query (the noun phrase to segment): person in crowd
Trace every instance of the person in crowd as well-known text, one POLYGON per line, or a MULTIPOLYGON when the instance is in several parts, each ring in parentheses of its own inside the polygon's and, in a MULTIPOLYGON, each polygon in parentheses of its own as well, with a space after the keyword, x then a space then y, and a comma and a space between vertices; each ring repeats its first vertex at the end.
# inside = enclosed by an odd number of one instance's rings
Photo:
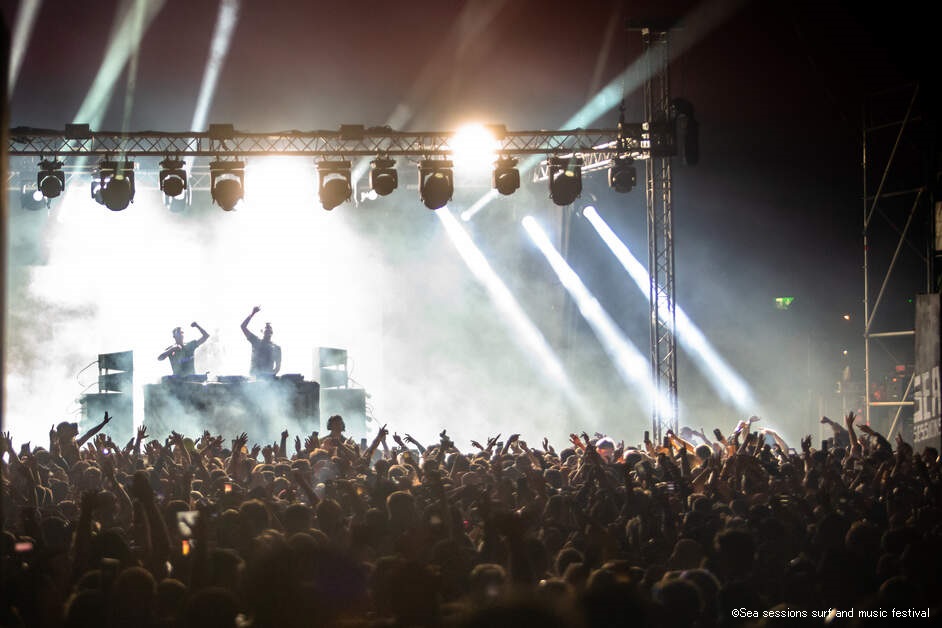
POLYGON ((174 328, 172 332, 174 342, 158 356, 158 360, 169 359, 173 376, 182 377, 195 374, 195 350, 207 341, 210 336, 195 320, 190 326, 200 332, 200 338, 184 343, 184 334, 181 327, 174 328))
POLYGON ((82 437, 68 422, 51 429, 48 447, 28 443, 16 448, 9 432, 0 436, 3 516, 0 625, 16 627, 102 626, 107 627, 496 626, 582 628, 617 626, 754 626, 779 618, 817 625, 867 625, 895 607, 916 618, 937 616, 942 598, 942 573, 937 558, 942 545, 942 469, 937 448, 917 452, 898 435, 891 441, 850 414, 842 422, 847 441, 816 450, 809 435, 794 450, 779 436, 740 420, 729 432, 671 431, 663 442, 620 440, 622 436, 572 434, 563 448, 529 446, 520 434, 485 438, 463 451, 443 429, 434 443, 392 433, 383 425, 366 448, 345 436, 342 416, 331 417, 327 436, 296 434, 292 452, 287 429, 275 444, 252 444, 246 432, 229 441, 220 434, 149 436, 144 428, 122 448, 107 435, 108 418, 82 437), (854 612, 854 618, 825 617, 830 609, 854 612))

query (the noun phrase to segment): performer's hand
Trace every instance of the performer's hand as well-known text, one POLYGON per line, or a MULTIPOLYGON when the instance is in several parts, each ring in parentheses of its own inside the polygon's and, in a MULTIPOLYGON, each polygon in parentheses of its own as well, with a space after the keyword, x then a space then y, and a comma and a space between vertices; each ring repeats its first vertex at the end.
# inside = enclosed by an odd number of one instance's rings
POLYGON ((253 315, 254 314, 258 313, 261 309, 260 306, 254 306, 252 310, 253 315))

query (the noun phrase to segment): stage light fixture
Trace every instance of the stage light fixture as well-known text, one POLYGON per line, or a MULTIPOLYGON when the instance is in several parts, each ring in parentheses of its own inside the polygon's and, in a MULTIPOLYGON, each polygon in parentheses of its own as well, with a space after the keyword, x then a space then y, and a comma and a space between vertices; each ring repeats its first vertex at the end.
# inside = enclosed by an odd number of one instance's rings
POLYGON ((187 176, 184 161, 177 159, 173 159, 169 157, 160 162, 161 169, 159 172, 159 189, 168 197, 174 198, 181 196, 188 188, 187 176))
POLYGON ((398 174, 395 168, 395 161, 390 158, 378 157, 371 162, 370 179, 370 188, 380 196, 386 196, 393 192, 398 186, 398 174))
POLYGON ((104 160, 98 163, 97 178, 93 177, 91 185, 91 196, 97 202, 105 206, 112 211, 121 211, 127 208, 135 194, 134 169, 134 161, 128 161, 118 162, 109 160, 104 160))
POLYGON ((549 162, 549 176, 550 196, 554 203, 560 206, 566 206, 572 204, 582 193, 582 169, 583 161, 581 157, 564 158, 560 157, 550 157, 549 162))
POLYGON ((319 198, 324 209, 329 211, 348 200, 352 195, 351 172, 351 162, 346 160, 334 161, 326 160, 317 164, 320 181, 319 188, 319 198))
POLYGON ((420 197, 427 208, 434 210, 445 206, 452 197, 454 189, 453 164, 452 160, 430 159, 420 161, 419 170, 419 185, 420 197))
POLYGON ((37 176, 37 189, 44 199, 50 199, 58 197, 64 189, 65 183, 65 176, 62 170, 63 163, 56 160, 42 160, 39 164, 40 169, 37 176))
POLYGON ((616 157, 613 161, 612 165, 608 173, 608 180, 611 188, 620 193, 628 193, 633 189, 637 181, 637 172, 632 159, 628 157, 616 157))
POLYGON ((508 157, 499 159, 495 162, 495 166, 493 174, 493 186, 497 191, 503 195, 509 195, 516 191, 520 185, 520 175, 519 171, 516 167, 518 162, 515 158, 508 157))
POLYGON ((245 163, 240 161, 229 161, 217 160, 210 163, 211 184, 210 185, 212 199, 225 211, 231 211, 244 195, 245 163))

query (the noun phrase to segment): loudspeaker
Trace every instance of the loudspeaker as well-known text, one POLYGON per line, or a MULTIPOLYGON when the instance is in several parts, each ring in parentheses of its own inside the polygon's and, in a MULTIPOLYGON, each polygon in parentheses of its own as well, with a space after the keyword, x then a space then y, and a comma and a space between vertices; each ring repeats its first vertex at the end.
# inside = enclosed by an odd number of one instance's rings
POLYGON ((120 372, 101 374, 99 376, 99 391, 103 393, 108 392, 132 393, 133 373, 120 371, 120 372))
POLYGON ((133 371, 133 351, 124 351, 115 353, 103 354, 99 354, 98 361, 99 369, 104 370, 127 371, 133 371))
POLYGON ((366 389, 320 389, 320 412, 322 431, 326 432, 327 419, 331 416, 337 414, 341 415, 346 426, 346 436, 357 438, 366 437, 366 389))
POLYGON ((319 347, 318 372, 318 378, 321 389, 332 388, 346 388, 348 385, 347 362, 347 351, 342 349, 325 347, 319 347))

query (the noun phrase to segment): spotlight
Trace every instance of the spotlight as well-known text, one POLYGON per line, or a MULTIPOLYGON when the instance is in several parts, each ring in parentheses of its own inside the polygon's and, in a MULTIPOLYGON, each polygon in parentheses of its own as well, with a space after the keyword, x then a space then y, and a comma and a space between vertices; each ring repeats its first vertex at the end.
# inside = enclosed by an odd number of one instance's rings
POLYGON ((445 206, 452 197, 454 189, 453 174, 453 162, 449 160, 439 160, 427 159, 420 162, 419 171, 419 185, 420 197, 427 208, 434 210, 445 206))
POLYGON ((517 159, 508 157, 499 159, 495 162, 495 166, 493 174, 493 187, 500 193, 504 195, 510 195, 520 187, 520 174, 516 167, 517 163, 517 159))
POLYGON ((134 171, 134 162, 130 161, 118 162, 104 160, 98 164, 97 179, 93 178, 91 185, 91 192, 92 198, 112 211, 121 211, 127 208, 129 204, 133 199, 135 194, 134 171))
POLYGON ((561 206, 571 205, 582 192, 582 170, 583 161, 581 157, 562 158, 553 156, 549 161, 549 175, 550 195, 554 203, 561 206))
POLYGON ((322 205, 325 210, 331 210, 349 199, 352 193, 351 176, 351 162, 344 160, 339 161, 322 161, 317 164, 320 179, 319 196, 322 205))
POLYGON ((210 169, 211 181, 210 185, 212 199, 225 211, 231 211, 244 195, 244 162, 238 161, 226 161, 218 160, 210 163, 210 169))
POLYGON ((631 191, 635 185, 637 180, 637 173, 632 159, 628 157, 616 157, 608 173, 609 186, 619 193, 627 193, 631 191))
POLYGON ((63 190, 65 185, 65 176, 62 170, 63 163, 59 161, 42 160, 39 164, 40 169, 37 176, 37 189, 42 196, 47 199, 57 198, 63 190))
POLYGON ((182 160, 174 159, 168 157, 160 163, 161 169, 159 173, 159 189, 168 197, 174 198, 180 196, 188 187, 186 170, 184 168, 185 164, 182 160))
POLYGON ((398 186, 398 174, 395 168, 395 161, 390 158, 378 157, 371 162, 370 181, 370 185, 371 189, 381 196, 386 196, 393 192, 398 186))

